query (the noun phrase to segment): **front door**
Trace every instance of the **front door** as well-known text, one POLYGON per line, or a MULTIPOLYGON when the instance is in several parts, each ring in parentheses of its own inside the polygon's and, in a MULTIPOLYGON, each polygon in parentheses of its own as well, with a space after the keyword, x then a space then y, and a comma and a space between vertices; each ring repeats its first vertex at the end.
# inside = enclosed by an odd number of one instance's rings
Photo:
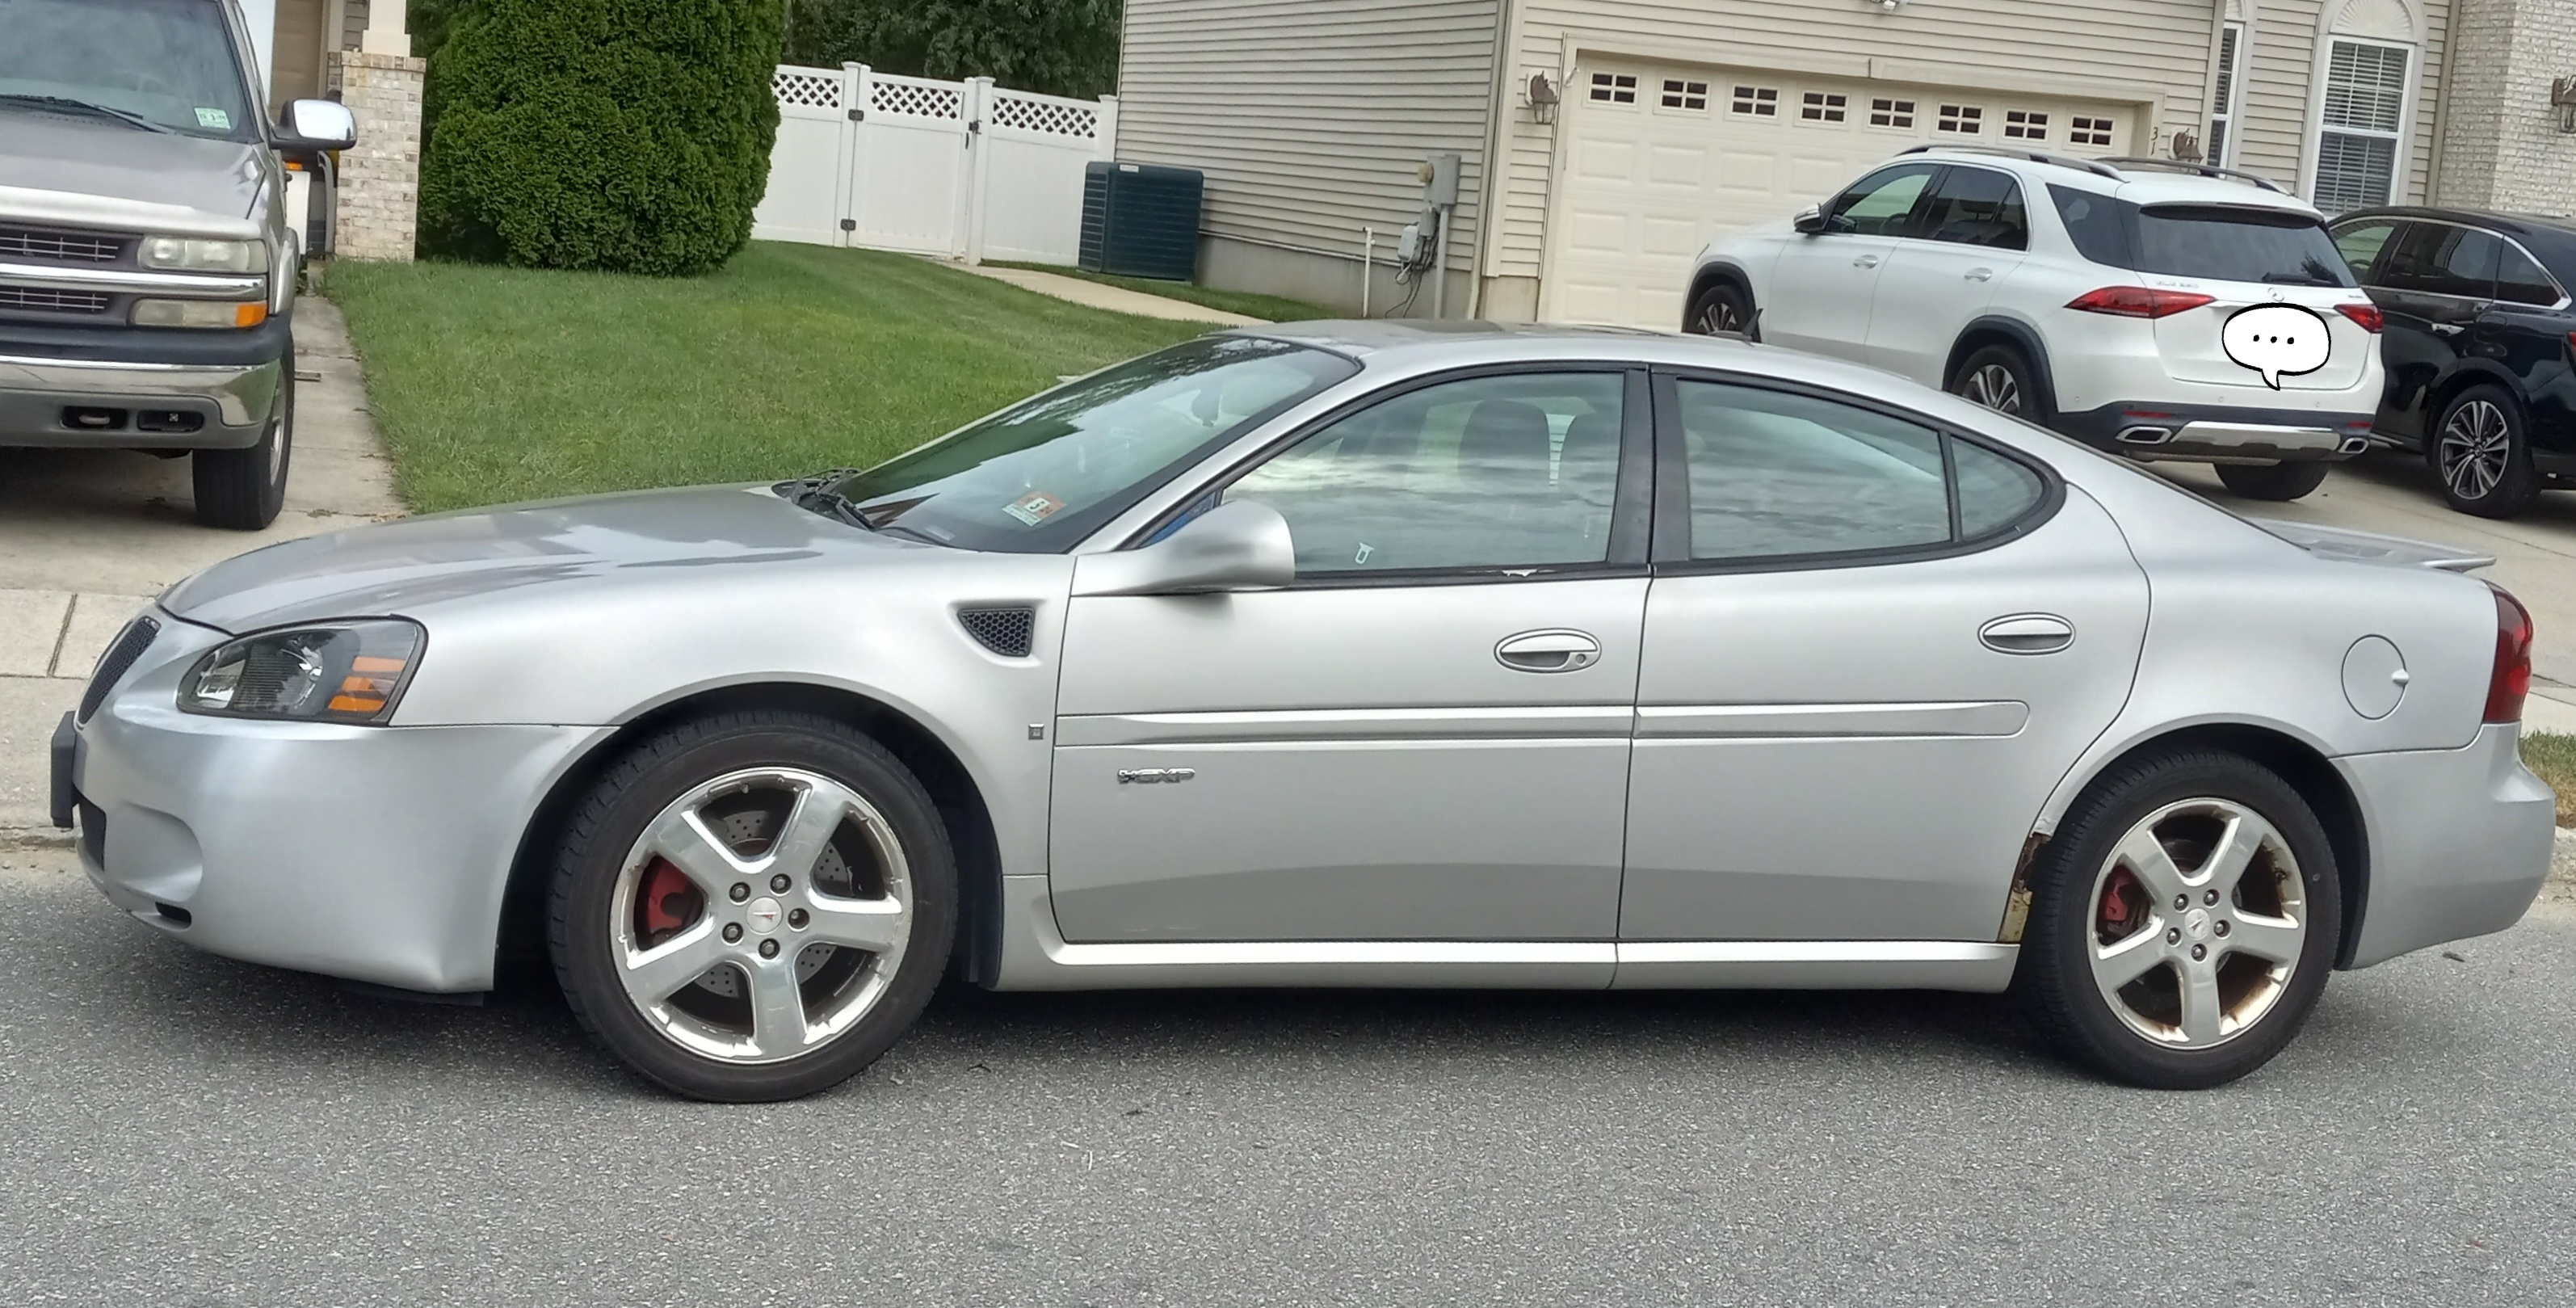
POLYGON ((2481 316, 2493 301, 2501 240, 2484 230, 2416 219, 2403 224, 2371 272, 2368 293, 2383 311, 2382 359, 2389 378, 2382 424, 2391 434, 2423 442, 2440 416, 2432 408, 2436 388, 2458 368, 2481 316))
POLYGON ((1763 341, 1859 360, 1864 357, 1879 271, 1916 223, 1939 164, 1913 163, 1890 166, 1869 174, 1823 207, 1825 227, 1820 234, 1785 237, 1768 288, 1758 305, 1758 332, 1763 341))
POLYGON ((1970 322, 1985 310, 2002 282, 2023 262, 2028 244, 2028 218, 2018 183, 2008 172, 1967 165, 1951 165, 1936 182, 1916 239, 1898 240, 1879 270, 1867 340, 1866 361, 1935 388, 1946 386, 1950 351, 1970 322))
POLYGON ((1714 379, 1657 379, 1664 447, 1656 528, 1656 573, 1647 613, 1621 934, 1624 940, 1995 940, 2016 860, 2046 797, 2126 701, 2148 611, 2144 577, 2103 508, 2024 459, 1876 407, 1714 379))
POLYGON ((1616 931, 1632 714, 1646 592, 1644 526, 1649 429, 1642 372, 1544 369, 1486 373, 1424 383, 1329 420, 1199 503, 1248 497, 1279 509, 1296 539, 1299 580, 1287 590, 1186 597, 1075 597, 1069 610, 1056 738, 1049 877, 1059 927, 1067 941, 1609 941, 1616 931))

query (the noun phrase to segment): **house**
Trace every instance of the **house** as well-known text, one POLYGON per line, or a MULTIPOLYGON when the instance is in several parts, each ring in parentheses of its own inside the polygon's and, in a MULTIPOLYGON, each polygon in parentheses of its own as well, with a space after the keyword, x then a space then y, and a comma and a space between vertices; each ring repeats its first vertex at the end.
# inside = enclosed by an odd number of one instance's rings
POLYGON ((1204 169, 1202 278, 1211 285, 1291 295, 1352 310, 1361 302, 1364 228, 1377 237, 1367 296, 1373 313, 1413 297, 1405 312, 1676 326, 1692 256, 1711 236, 1820 202, 1875 161, 1921 141, 2198 160, 2265 176, 2332 211, 2393 201, 2565 211, 2576 185, 2576 145, 2550 101, 2551 67, 2576 46, 2576 0, 1298 0, 1127 0, 1122 56, 1120 158, 1204 169), (1430 291, 1392 285, 1391 239, 1423 209, 1422 164, 1455 153, 1461 184, 1430 291))
POLYGON ((238 0, 272 115, 294 99, 331 97, 345 101, 359 125, 358 146, 340 154, 327 203, 330 212, 308 239, 309 248, 348 258, 406 261, 413 257, 416 232, 424 61, 412 55, 404 2, 387 0, 238 0))

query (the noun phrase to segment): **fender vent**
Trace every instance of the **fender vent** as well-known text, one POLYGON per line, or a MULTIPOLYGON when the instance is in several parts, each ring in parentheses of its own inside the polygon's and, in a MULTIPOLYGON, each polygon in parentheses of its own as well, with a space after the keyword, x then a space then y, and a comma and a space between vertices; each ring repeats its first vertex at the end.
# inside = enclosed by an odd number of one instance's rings
POLYGON ((988 650, 1000 656, 1016 658, 1029 657, 1032 647, 1035 611, 1028 607, 960 609, 957 617, 969 635, 988 650))
POLYGON ((77 721, 86 724, 115 685, 148 649, 157 637, 160 627, 154 619, 144 615, 129 624, 101 659, 78 705, 77 721))

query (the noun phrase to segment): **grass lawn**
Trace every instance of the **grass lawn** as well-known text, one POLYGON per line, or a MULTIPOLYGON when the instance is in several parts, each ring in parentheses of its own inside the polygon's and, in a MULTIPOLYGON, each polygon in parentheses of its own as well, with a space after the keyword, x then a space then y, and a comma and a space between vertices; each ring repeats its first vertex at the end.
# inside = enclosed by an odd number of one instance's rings
POLYGON ((1090 272, 1067 266, 988 260, 989 265, 1051 273, 1113 286, 1277 322, 1348 318, 1352 315, 1291 298, 1208 288, 1189 283, 1121 276, 1090 272))
POLYGON ((2526 765, 2553 788, 2557 795, 2557 823, 2563 827, 2576 826, 2576 736, 2545 733, 2536 733, 2523 737, 2521 751, 2526 765))
POLYGON ((1130 317, 1077 306, 902 255, 756 241, 715 275, 689 280, 456 265, 340 263, 329 270, 326 292, 343 310, 366 368, 371 408, 395 462, 399 493, 419 512, 617 489, 781 478, 874 463, 1074 374, 1203 333, 1204 325, 1130 317))

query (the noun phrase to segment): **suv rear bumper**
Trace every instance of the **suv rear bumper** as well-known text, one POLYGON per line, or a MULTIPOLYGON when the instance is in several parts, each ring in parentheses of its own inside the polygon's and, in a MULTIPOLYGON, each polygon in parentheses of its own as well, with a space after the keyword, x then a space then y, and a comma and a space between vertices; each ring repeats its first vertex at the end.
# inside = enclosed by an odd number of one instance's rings
POLYGON ((291 329, 285 318, 274 318, 259 328, 221 334, 140 329, 0 329, 0 445, 95 448, 247 449, 263 436, 292 355, 291 329))
POLYGON ((2367 450, 2375 414, 2190 405, 2137 401, 2108 404, 2092 410, 2059 414, 2055 425, 2059 431, 2099 448, 2141 458, 2262 463, 2345 460, 2367 450))

